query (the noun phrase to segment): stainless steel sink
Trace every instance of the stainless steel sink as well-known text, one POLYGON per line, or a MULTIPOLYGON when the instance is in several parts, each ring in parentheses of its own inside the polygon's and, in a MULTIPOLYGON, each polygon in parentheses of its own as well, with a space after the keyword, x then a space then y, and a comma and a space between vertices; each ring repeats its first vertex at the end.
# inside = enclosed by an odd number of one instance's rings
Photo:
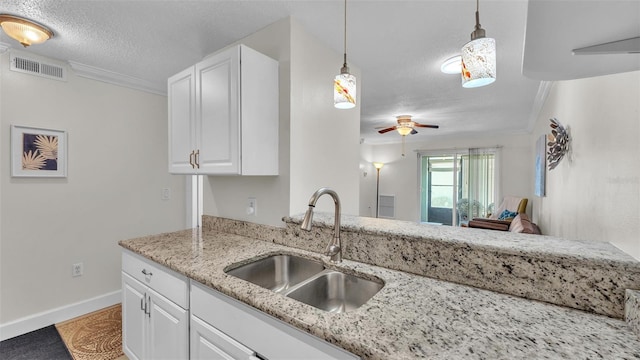
POLYGON ((332 270, 325 270, 324 272, 288 292, 286 296, 323 310, 330 312, 339 313, 356 309, 363 305, 383 287, 383 284, 356 276, 332 270))
POLYGON ((329 312, 339 313, 356 309, 364 304, 384 286, 382 282, 373 281, 354 275, 344 273, 331 269, 326 269, 322 262, 292 255, 272 255, 226 271, 227 274, 237 277, 304 303, 329 312))
POLYGON ((283 292, 297 284, 324 270, 324 266, 321 262, 301 257, 289 255, 273 255, 225 272, 239 278, 279 293, 283 292))

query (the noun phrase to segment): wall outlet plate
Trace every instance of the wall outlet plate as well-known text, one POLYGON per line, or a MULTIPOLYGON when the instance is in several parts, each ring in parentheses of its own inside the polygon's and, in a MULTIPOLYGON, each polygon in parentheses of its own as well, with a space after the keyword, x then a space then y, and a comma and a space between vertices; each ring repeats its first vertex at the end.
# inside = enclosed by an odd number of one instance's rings
POLYGON ((246 211, 248 215, 253 216, 257 216, 257 199, 254 197, 249 197, 247 201, 247 206, 246 211))
POLYGON ((83 264, 82 262, 80 263, 76 263, 72 265, 72 277, 78 277, 83 275, 83 264))

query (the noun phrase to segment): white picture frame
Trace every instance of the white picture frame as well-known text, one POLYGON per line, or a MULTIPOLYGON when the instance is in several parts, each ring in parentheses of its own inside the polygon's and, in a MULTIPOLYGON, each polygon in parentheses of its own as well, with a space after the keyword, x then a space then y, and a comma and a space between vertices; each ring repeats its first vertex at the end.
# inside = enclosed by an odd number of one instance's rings
POLYGON ((39 128, 15 125, 11 125, 11 177, 67 177, 67 134, 65 131, 39 128))

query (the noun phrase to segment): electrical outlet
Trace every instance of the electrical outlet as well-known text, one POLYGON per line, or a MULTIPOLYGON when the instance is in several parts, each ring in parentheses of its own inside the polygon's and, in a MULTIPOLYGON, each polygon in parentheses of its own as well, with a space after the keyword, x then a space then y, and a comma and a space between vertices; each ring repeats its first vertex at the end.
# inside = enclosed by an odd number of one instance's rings
POLYGON ((72 265, 72 277, 78 277, 83 275, 83 264, 82 262, 80 263, 76 263, 72 265))
POLYGON ((162 188, 161 199, 162 200, 170 200, 171 198, 171 189, 169 188, 162 188))
POLYGON ((257 199, 253 197, 249 197, 247 201, 247 207, 246 211, 248 215, 255 216, 257 216, 257 199))

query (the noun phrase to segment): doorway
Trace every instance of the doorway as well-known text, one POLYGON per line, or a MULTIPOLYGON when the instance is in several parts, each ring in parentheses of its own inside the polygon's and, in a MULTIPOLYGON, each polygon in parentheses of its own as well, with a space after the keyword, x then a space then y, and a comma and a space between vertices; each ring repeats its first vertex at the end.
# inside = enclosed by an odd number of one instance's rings
POLYGON ((497 176, 498 172, 497 159, 497 149, 466 149, 462 150, 436 151, 420 154, 420 216, 421 222, 454 226, 465 226, 469 220, 475 217, 485 217, 492 211, 497 193, 497 176))

